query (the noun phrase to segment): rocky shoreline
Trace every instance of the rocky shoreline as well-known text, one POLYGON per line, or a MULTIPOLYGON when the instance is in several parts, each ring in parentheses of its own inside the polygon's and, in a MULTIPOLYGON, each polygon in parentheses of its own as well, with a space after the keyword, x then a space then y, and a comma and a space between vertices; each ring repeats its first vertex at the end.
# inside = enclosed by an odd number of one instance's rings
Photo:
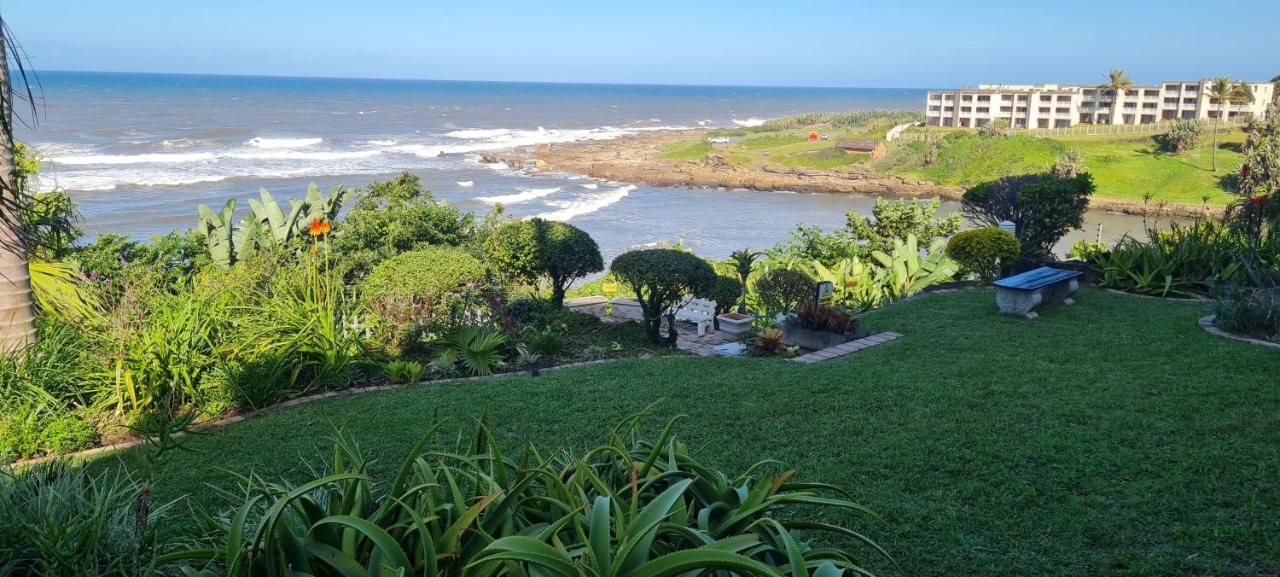
MULTIPOLYGON (((483 156, 483 162, 503 163, 516 168, 534 168, 569 172, 627 183, 666 187, 717 187, 775 191, 933 197, 959 201, 965 189, 958 186, 941 185, 928 181, 866 173, 831 171, 776 166, 744 167, 731 164, 720 156, 711 153, 702 161, 672 160, 659 158, 663 148, 672 142, 705 138, 705 129, 649 132, 610 140, 573 142, 510 150, 483 156)), ((1091 209, 1139 215, 1156 211, 1154 207, 1126 200, 1095 198, 1091 200, 1091 209)), ((1195 217, 1222 214, 1223 208, 1168 204, 1157 209, 1160 214, 1178 217, 1195 217)))

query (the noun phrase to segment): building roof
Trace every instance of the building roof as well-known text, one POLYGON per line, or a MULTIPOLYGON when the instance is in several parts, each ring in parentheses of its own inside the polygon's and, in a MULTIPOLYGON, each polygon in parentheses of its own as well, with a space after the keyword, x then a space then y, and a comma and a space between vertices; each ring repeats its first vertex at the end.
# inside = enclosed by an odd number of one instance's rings
POLYGON ((836 147, 841 149, 854 151, 867 152, 873 151, 880 145, 880 141, 876 140, 841 140, 837 142, 836 147))

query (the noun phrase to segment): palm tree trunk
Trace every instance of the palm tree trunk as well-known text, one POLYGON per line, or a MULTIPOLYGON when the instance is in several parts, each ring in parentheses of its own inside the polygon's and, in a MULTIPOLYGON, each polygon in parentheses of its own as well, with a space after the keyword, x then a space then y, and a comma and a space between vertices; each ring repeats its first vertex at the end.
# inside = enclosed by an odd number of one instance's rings
POLYGON ((0 352, 8 353, 22 351, 35 340, 35 323, 26 246, 20 210, 20 192, 17 185, 13 134, 12 91, 3 23, 0 19, 0 215, 0 352))
POLYGON ((1216 173, 1217 169, 1216 156, 1218 148, 1218 134, 1224 112, 1223 107, 1222 100, 1220 99, 1219 115, 1215 122, 1213 143, 1211 153, 1212 171, 1216 173))

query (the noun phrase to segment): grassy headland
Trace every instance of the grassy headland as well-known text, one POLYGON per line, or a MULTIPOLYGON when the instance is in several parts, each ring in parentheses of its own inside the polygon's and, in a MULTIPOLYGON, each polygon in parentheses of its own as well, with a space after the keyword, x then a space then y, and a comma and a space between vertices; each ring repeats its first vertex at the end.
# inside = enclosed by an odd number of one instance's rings
POLYGON ((1152 203, 1167 203, 1192 207, 1226 205, 1232 194, 1222 186, 1224 178, 1234 173, 1243 158, 1239 151, 1245 135, 1237 128, 1224 128, 1219 137, 1217 172, 1211 168, 1211 135, 1207 133, 1192 151, 1185 153, 1161 152, 1153 134, 1036 137, 1015 133, 1002 137, 985 137, 969 130, 930 129, 929 137, 937 146, 936 162, 926 165, 923 128, 910 128, 904 137, 889 143, 887 156, 871 162, 866 155, 848 154, 834 148, 837 141, 845 139, 883 139, 887 130, 894 125, 919 119, 919 115, 903 112, 874 111, 846 114, 819 114, 788 117, 767 122, 763 126, 716 131, 668 141, 655 159, 683 162, 713 162, 744 170, 815 169, 836 175, 870 179, 898 177, 952 187, 964 187, 1000 177, 1047 170, 1071 148, 1080 152, 1098 187, 1095 198, 1113 201, 1109 206, 1140 205, 1149 194, 1152 203), (808 141, 811 131, 827 137, 816 142, 808 141), (725 137, 730 142, 713 144, 705 139, 725 137))

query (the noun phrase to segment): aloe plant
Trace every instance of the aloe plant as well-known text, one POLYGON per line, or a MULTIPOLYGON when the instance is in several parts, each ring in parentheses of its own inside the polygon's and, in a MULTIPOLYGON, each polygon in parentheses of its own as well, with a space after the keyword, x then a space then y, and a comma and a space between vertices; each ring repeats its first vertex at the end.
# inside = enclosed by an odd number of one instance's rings
POLYGON ((888 296, 892 299, 904 298, 920 292, 929 286, 947 281, 953 278, 958 271, 958 264, 945 256, 945 241, 940 239, 933 242, 923 258, 916 237, 910 233, 906 239, 895 239, 891 254, 876 250, 872 255, 882 268, 879 280, 885 286, 888 296))

